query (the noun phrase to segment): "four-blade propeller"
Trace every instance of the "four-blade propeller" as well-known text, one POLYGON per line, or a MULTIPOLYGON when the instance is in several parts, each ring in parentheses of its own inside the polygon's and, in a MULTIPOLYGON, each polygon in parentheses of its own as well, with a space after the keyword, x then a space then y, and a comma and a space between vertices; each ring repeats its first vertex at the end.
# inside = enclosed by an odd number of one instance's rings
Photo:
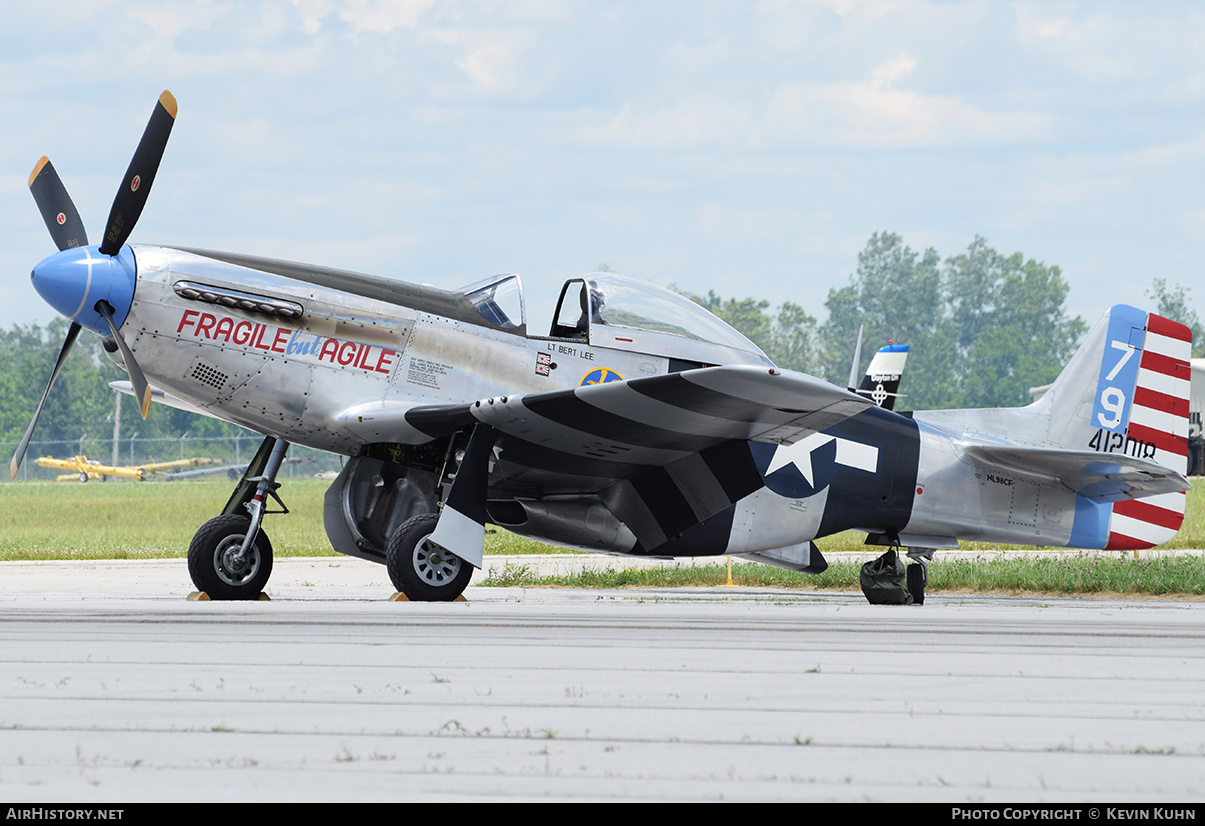
POLYGON ((151 396, 149 384, 119 329, 129 310, 133 295, 134 267, 131 254, 121 252, 144 207, 177 114, 177 104, 170 91, 162 92, 115 197, 100 247, 90 247, 81 217, 49 159, 42 156, 30 176, 29 187, 47 227, 60 253, 42 261, 31 274, 37 291, 72 321, 43 395, 26 432, 10 462, 10 472, 15 478, 51 389, 83 327, 115 339, 144 418, 148 415, 151 396))

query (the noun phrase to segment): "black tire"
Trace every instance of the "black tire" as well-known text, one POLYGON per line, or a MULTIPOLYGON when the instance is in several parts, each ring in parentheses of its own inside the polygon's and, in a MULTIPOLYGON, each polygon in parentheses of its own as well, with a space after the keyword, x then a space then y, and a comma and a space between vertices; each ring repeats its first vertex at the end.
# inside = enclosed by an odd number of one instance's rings
POLYGON ((213 600, 254 600, 259 598, 270 576, 272 568, 272 547, 266 534, 260 529, 241 565, 230 557, 240 549, 250 525, 250 518, 246 515, 231 514, 219 516, 206 522, 195 534, 188 551, 188 564, 190 576, 198 590, 204 592, 213 600))
POLYGON ((88 474, 85 472, 80 472, 79 477, 79 481, 82 483, 87 483, 89 480, 88 474))
POLYGON ((412 601, 452 601, 462 594, 472 576, 474 566, 428 540, 438 521, 438 513, 428 513, 413 517, 401 525, 389 540, 386 555, 386 567, 394 587, 412 601))
POLYGON ((906 572, 906 580, 907 588, 912 597, 913 604, 920 605, 924 604, 924 591, 927 584, 927 571, 924 563, 915 563, 908 566, 906 572))

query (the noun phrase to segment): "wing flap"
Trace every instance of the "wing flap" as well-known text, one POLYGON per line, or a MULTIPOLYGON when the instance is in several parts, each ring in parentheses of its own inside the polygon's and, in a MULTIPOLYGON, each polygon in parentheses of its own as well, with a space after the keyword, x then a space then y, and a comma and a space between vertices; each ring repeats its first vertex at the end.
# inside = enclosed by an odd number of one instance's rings
POLYGON ((608 509, 634 533, 644 550, 651 550, 720 512, 761 487, 763 482, 744 441, 730 440, 662 467, 649 468, 617 481, 599 491, 599 496, 608 509))

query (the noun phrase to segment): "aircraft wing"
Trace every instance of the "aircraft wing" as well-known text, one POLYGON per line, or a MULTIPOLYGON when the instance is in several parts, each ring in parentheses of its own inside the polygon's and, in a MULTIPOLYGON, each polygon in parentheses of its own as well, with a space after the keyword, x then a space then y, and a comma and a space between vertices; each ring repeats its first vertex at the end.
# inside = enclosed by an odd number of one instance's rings
POLYGON ((631 528, 647 551, 721 511, 764 485, 746 441, 792 444, 873 406, 870 400, 810 376, 763 367, 734 366, 696 369, 667 375, 584 386, 568 390, 482 400, 468 405, 420 406, 405 412, 407 424, 435 438, 472 422, 488 425, 500 434, 495 450, 503 466, 501 475, 511 491, 533 496, 594 493, 631 528))
POLYGON ((595 449, 579 445, 581 435, 592 436, 642 463, 665 464, 659 451, 692 453, 699 447, 731 439, 743 439, 788 444, 825 429, 873 405, 872 401, 816 378, 775 368, 731 366, 695 369, 666 375, 578 387, 574 389, 480 400, 469 404, 418 406, 406 411, 406 422, 429 435, 438 436, 476 420, 490 425, 503 433, 528 438, 542 444, 554 444, 572 455, 593 456, 595 449))
POLYGON ((1166 493, 1187 491, 1191 486, 1182 474, 1147 460, 1122 454, 1016 446, 976 445, 963 449, 967 455, 987 467, 995 466, 1012 473, 1027 476, 1040 481, 1058 481, 1071 490, 1095 502, 1114 502, 1166 493))

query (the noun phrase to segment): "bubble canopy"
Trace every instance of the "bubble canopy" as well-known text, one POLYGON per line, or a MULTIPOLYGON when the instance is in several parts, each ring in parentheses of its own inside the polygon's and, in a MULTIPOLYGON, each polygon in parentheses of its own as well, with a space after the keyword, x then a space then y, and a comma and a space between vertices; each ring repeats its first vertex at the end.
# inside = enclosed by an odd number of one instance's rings
POLYGON ((752 342, 706 309, 677 293, 651 283, 611 273, 592 273, 566 282, 558 307, 557 325, 573 324, 571 320, 589 314, 591 328, 597 330, 600 325, 642 332, 673 336, 689 341, 713 344, 754 355, 768 362, 764 353, 752 342))

